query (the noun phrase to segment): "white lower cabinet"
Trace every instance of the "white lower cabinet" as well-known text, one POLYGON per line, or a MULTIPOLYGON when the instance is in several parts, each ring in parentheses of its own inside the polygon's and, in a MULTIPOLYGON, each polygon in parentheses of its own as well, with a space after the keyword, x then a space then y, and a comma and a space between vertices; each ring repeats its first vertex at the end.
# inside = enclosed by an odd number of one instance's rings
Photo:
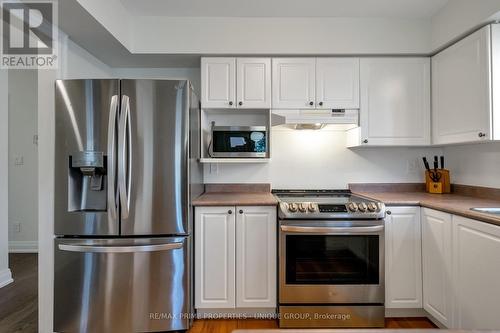
POLYGON ((228 206, 226 207, 195 207, 195 309, 276 308, 276 224, 276 206, 228 206))
POLYGON ((500 329, 500 313, 499 309, 500 291, 500 227, 458 216, 453 216, 453 289, 455 294, 453 327, 461 329, 500 329))
POLYGON ((420 207, 416 206, 402 207, 387 207, 387 213, 385 225, 385 231, 386 275, 385 279, 386 283, 386 300, 385 304, 386 308, 422 308, 422 276, 421 233, 420 207))
POLYGON ((452 215, 445 213, 425 208, 422 211, 422 244, 423 278, 423 293, 424 309, 443 324, 447 327, 451 327, 452 305, 451 272, 452 255, 451 251, 452 229, 452 215))

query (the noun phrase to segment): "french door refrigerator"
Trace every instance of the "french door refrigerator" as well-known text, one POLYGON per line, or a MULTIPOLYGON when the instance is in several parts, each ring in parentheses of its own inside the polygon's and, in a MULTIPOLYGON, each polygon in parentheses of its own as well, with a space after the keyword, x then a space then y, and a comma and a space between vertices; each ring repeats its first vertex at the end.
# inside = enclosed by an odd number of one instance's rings
POLYGON ((199 102, 189 81, 171 80, 61 80, 56 82, 55 105, 55 195, 54 223, 55 227, 54 286, 54 332, 149 332, 188 329, 191 321, 189 315, 192 311, 192 214, 191 199, 203 192, 202 168, 198 161, 200 147, 199 102))

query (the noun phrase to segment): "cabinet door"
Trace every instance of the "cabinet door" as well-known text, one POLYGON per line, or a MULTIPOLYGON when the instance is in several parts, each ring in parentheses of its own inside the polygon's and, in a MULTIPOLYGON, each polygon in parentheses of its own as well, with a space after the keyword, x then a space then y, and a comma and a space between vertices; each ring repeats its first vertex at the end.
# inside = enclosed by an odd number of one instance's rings
POLYGON ((272 108, 292 108, 296 109, 315 108, 315 58, 272 58, 272 77, 272 108))
POLYGON ((386 308, 422 308, 422 267, 420 207, 388 207, 388 214, 385 223, 386 275, 385 279, 386 283, 386 308))
POLYGON ((361 103, 360 112, 361 142, 365 141, 369 145, 425 145, 430 143, 430 58, 366 58, 360 60, 361 66, 361 103))
POLYGON ((453 256, 453 288, 455 292, 454 309, 454 328, 465 329, 500 329, 500 317, 498 307, 500 296, 500 227, 453 215, 453 241, 454 245, 453 256))
POLYGON ((424 207, 422 219, 422 248, 423 270, 423 291, 424 309, 447 327, 451 327, 452 302, 451 297, 451 248, 452 226, 451 215, 446 213, 435 211, 424 207))
POLYGON ((236 275, 237 279, 236 291, 237 289, 236 304, 238 308, 272 308, 276 307, 276 287, 277 283, 276 276, 276 237, 276 227, 277 223, 276 214, 276 207, 267 207, 263 206, 257 207, 243 207, 237 207, 236 230, 236 275))
POLYGON ((433 115, 433 143, 438 144, 468 142, 486 140, 490 138, 491 99, 490 74, 490 27, 487 26, 453 45, 436 55, 432 59, 432 93, 433 115))
POLYGON ((235 308, 235 220, 234 207, 195 207, 195 214, 195 304, 195 308, 235 308))
POLYGON ((271 62, 270 58, 237 58, 237 82, 236 86, 237 92, 237 108, 271 108, 271 62))
POLYGON ((316 108, 335 109, 359 109, 359 58, 317 58, 316 63, 316 108))
POLYGON ((202 92, 201 103, 203 108, 236 108, 235 88, 236 84, 235 80, 236 76, 236 58, 201 58, 201 84, 202 92))

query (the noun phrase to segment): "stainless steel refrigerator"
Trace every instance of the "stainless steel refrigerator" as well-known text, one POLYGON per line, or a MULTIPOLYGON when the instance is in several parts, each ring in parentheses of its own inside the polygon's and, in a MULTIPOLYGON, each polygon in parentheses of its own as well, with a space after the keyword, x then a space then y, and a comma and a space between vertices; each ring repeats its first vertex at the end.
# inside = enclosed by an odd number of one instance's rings
POLYGON ((55 332, 147 332, 189 329, 192 306, 192 232, 193 220, 191 200, 203 191, 202 168, 198 161, 200 150, 199 102, 189 81, 171 80, 115 80, 62 80, 56 82, 55 105, 55 186, 54 327, 55 332))

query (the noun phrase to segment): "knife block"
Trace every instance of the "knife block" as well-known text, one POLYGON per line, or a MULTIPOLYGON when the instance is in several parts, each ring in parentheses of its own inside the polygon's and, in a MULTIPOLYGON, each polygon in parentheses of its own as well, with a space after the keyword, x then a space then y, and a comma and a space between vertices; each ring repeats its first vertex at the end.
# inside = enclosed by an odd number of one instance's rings
POLYGON ((441 176, 440 180, 439 182, 435 182, 431 179, 430 174, 430 172, 426 170, 425 172, 426 186, 426 191, 429 193, 438 193, 436 194, 450 193, 451 191, 450 175, 449 170, 445 169, 437 169, 437 174, 438 172, 441 176))

